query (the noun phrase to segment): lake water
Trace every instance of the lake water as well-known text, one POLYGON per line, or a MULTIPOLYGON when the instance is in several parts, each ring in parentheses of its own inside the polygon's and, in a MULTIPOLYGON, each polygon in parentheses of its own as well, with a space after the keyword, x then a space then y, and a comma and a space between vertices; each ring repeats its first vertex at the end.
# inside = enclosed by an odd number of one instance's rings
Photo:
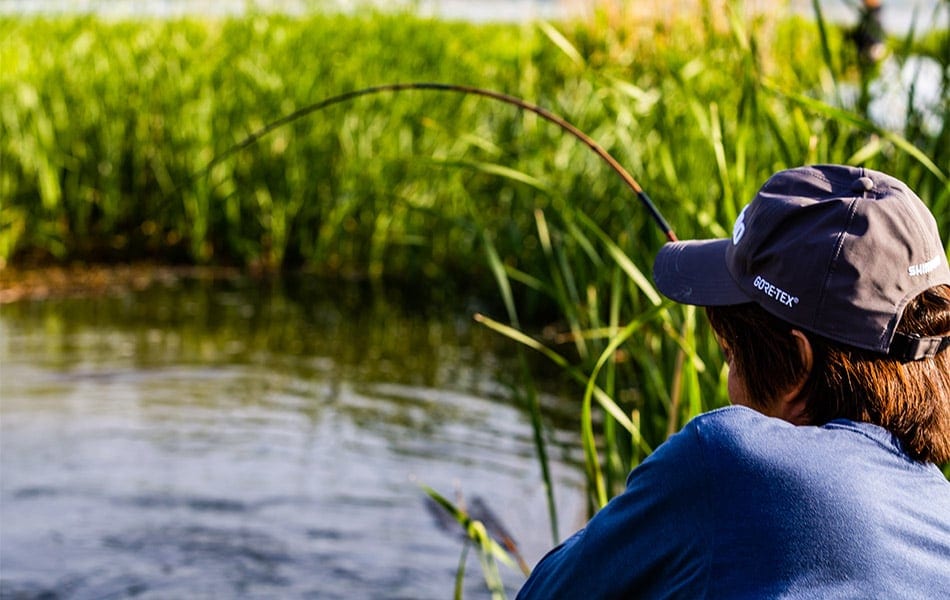
MULTIPOLYGON (((525 561, 533 565, 553 542, 528 417, 511 394, 512 344, 470 322, 472 307, 420 309, 390 293, 335 285, 186 281, 116 296, 16 302, 0 309, 0 597, 21 599, 186 598, 450 598, 464 542, 430 508, 419 484, 430 485, 445 496, 483 502, 518 542, 525 561)), ((583 482, 571 427, 552 430, 554 470, 562 536, 584 520, 583 482)), ((466 598, 488 597, 475 552, 468 555, 465 588, 466 598)), ((549 413, 571 423, 574 400, 555 391, 542 397, 549 413)), ((520 571, 502 566, 503 579, 512 593, 524 579, 520 571)))

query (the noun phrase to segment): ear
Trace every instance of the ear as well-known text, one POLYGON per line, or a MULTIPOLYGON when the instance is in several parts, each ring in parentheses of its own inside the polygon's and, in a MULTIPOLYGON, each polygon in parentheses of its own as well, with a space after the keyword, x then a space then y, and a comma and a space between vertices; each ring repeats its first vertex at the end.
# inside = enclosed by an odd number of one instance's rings
POLYGON ((790 332, 796 344, 803 368, 803 372, 800 378, 791 386, 778 396, 776 407, 779 413, 777 416, 796 425, 804 425, 809 423, 806 412, 806 400, 801 393, 812 371, 814 358, 812 347, 806 335, 799 330, 794 329, 790 332))

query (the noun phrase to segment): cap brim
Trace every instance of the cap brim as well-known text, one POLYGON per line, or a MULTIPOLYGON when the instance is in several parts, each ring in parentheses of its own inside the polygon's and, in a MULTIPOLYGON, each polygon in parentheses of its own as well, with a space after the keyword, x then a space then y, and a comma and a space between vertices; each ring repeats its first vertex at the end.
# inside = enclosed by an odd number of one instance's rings
POLYGON ((657 254, 654 264, 654 282, 661 293, 671 299, 681 303, 702 306, 720 306, 740 304, 753 301, 738 287, 726 265, 726 249, 732 240, 724 239, 683 241, 666 243, 657 254))

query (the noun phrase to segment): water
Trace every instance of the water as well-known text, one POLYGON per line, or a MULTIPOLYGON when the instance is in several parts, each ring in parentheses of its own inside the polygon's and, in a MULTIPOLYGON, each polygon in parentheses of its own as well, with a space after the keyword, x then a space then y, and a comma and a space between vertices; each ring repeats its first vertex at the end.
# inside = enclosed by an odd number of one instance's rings
MULTIPOLYGON (((365 290, 262 288, 253 284, 191 282, 111 297, 14 303, 2 307, 0 318, 0 595, 4 598, 450 598, 463 542, 429 510, 420 482, 447 496, 484 500, 518 542, 526 561, 532 565, 552 543, 527 415, 517 407, 505 382, 510 345, 471 323, 469 310, 424 312, 392 304, 365 290)), ((556 431, 553 455, 563 534, 583 521, 582 477, 573 454, 573 433, 556 431)), ((476 556, 470 553, 465 581, 466 598, 488 597, 476 556)), ((543 402, 567 420, 572 400, 548 393, 543 402)), ((503 579, 512 591, 524 580, 521 572, 502 566, 503 579)))

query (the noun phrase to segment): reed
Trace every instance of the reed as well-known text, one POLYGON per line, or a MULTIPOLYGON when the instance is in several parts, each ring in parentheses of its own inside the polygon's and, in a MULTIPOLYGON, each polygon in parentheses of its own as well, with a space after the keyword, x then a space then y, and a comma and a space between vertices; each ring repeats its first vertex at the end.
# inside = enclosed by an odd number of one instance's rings
MULTIPOLYGON (((4 200, 0 260, 7 262, 33 257, 83 260, 151 258, 387 276, 447 278, 479 252, 480 237, 465 223, 469 198, 477 198, 482 219, 500 238, 500 254, 524 266, 549 262, 533 231, 535 209, 566 201, 601 222, 617 217, 642 225, 628 210, 629 195, 584 149, 535 118, 473 98, 438 98, 414 93, 360 100, 284 127, 194 179, 214 156, 261 125, 323 96, 383 82, 412 79, 461 82, 511 92, 565 115, 614 153, 678 219, 677 230, 687 234, 729 221, 736 204, 774 164, 848 157, 903 173, 941 208, 949 201, 939 165, 946 164, 946 133, 882 131, 859 113, 848 113, 823 102, 829 83, 854 79, 841 64, 825 64, 843 43, 831 35, 802 36, 816 27, 768 24, 772 45, 766 52, 741 32, 744 22, 736 18, 728 29, 707 13, 700 17, 700 36, 680 34, 697 23, 661 23, 648 32, 640 21, 602 29, 600 21, 526 27, 436 23, 403 15, 281 17, 260 16, 220 21, 105 22, 92 18, 2 19, 4 65, 0 90, 7 101, 0 119, 0 191, 4 200), (834 148, 825 148, 824 123, 843 129, 834 148), (787 52, 804 58, 793 65, 777 62, 787 52), (919 168, 925 156, 934 168, 919 168)), ((938 57, 946 41, 935 36, 928 50, 938 57)))

